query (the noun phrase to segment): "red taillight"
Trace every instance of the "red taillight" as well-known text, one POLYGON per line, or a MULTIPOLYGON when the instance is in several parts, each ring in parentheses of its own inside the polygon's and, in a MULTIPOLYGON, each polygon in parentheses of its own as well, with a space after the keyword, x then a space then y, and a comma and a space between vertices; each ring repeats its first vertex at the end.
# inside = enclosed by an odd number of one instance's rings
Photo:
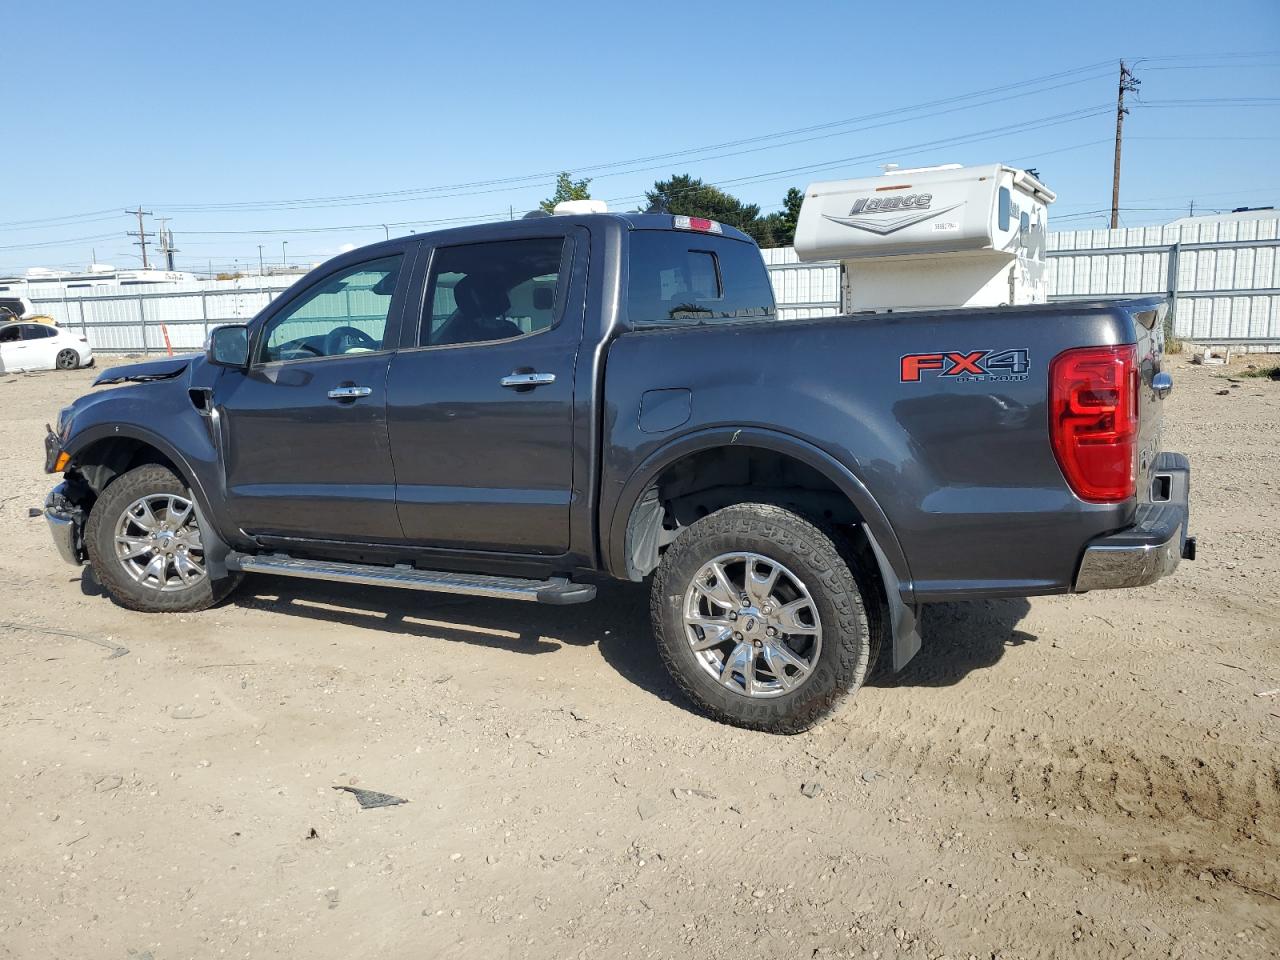
POLYGON ((1137 466, 1138 403, 1136 348, 1133 344, 1110 347, 1092 347, 1068 350, 1055 357, 1050 366, 1050 430, 1055 456, 1072 490, 1083 500, 1098 502, 1118 502, 1135 495, 1137 466))

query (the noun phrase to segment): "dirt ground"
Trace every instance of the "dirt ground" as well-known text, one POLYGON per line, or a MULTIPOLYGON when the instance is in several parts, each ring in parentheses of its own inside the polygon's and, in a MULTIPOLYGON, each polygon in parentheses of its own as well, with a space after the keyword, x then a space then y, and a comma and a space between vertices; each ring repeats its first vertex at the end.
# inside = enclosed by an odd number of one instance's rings
POLYGON ((609 585, 586 607, 555 608, 251 577, 228 604, 198 615, 139 615, 114 606, 91 579, 59 561, 41 518, 27 516, 52 483, 41 471, 43 424, 91 382, 89 371, 0 377, 0 852, 0 958, 692 957, 792 958, 1273 957, 1280 948, 1280 444, 1280 382, 1241 380, 1175 358, 1165 446, 1193 459, 1192 517, 1201 557, 1152 589, 929 608, 923 651, 901 676, 881 675, 819 729, 790 739, 729 729, 690 712, 664 674, 649 634, 644 587, 609 585), (338 787, 353 785, 409 799, 406 805, 366 810, 338 787))

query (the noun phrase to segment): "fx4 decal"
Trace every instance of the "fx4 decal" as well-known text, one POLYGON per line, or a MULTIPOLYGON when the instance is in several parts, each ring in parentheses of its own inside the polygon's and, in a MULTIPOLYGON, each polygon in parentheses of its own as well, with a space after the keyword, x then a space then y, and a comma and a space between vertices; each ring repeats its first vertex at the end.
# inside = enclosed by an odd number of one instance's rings
POLYGON ((1002 350, 951 351, 909 354, 900 358, 900 382, 920 382, 925 371, 943 378, 953 378, 959 382, 1022 381, 1027 379, 1030 365, 1029 350, 1023 348, 1002 350))

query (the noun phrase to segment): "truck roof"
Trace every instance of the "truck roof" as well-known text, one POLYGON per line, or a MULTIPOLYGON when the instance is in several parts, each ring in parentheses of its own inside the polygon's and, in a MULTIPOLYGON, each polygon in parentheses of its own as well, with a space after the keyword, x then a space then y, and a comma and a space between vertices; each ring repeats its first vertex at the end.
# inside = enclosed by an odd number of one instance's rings
MULTIPOLYGON (((589 227, 608 223, 625 230, 655 230, 689 232, 674 227, 675 215, 666 214, 607 212, 601 213, 552 215, 503 221, 497 220, 447 228, 376 242, 346 252, 332 259, 362 258, 366 253, 383 248, 398 249, 408 242, 423 240, 438 244, 466 242, 472 235, 483 235, 486 239, 510 234, 514 237, 536 235, 540 228, 552 224, 568 224, 589 227)), ((721 223, 719 233, 714 235, 745 242, 754 243, 751 237, 734 227, 721 223)))

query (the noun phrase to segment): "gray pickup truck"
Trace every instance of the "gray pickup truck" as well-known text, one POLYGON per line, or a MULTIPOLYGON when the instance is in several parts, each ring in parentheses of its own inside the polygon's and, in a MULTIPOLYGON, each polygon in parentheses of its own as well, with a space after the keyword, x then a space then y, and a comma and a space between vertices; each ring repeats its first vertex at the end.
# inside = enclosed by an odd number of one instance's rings
POLYGON ((247 324, 214 329, 205 354, 113 367, 58 417, 46 440, 46 471, 64 475, 45 505, 53 537, 68 562, 86 562, 120 605, 148 612, 197 611, 223 599, 246 572, 561 604, 592 600, 599 577, 651 582, 652 627, 676 683, 708 714, 730 723, 778 732, 805 730, 861 684, 880 654, 898 671, 919 649, 919 607, 930 602, 1064 593, 1149 584, 1195 553, 1187 533, 1189 462, 1160 448, 1161 402, 1172 384, 1162 367, 1162 301, 1144 300, 780 320, 759 250, 739 231, 710 221, 665 215, 586 214, 534 218, 394 239, 341 255, 314 270, 247 324))

